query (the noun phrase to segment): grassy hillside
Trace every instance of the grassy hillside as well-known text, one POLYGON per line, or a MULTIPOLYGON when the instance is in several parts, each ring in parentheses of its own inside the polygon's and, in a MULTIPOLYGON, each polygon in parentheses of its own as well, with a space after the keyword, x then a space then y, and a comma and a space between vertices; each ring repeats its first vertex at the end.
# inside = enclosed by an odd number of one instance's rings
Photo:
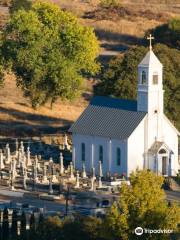
MULTIPOLYGON (((123 53, 129 47, 137 44, 141 44, 146 31, 168 21, 171 17, 179 15, 180 17, 180 5, 179 0, 133 0, 121 1, 121 6, 117 9, 115 8, 110 10, 100 7, 98 0, 51 0, 57 3, 62 8, 72 12, 79 17, 82 24, 94 27, 101 45, 100 60, 104 65, 112 56, 123 53)), ((66 129, 75 120, 76 120, 88 103, 87 99, 91 96, 91 92, 93 80, 85 83, 84 92, 83 96, 72 103, 58 101, 51 110, 49 104, 37 110, 32 109, 28 101, 24 98, 20 89, 17 89, 14 76, 7 75, 4 88, 0 89, 0 135, 36 135, 43 132, 46 133, 54 133, 66 129)), ((1 24, 5 23, 7 16, 7 8, 0 7, 0 14, 1 24)))

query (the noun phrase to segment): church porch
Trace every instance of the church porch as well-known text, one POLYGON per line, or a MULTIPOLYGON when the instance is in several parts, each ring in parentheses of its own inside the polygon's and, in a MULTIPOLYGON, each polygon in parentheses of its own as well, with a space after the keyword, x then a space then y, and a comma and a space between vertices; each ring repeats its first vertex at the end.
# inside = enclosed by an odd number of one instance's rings
POLYGON ((171 176, 175 175, 173 166, 174 162, 174 153, 169 149, 165 143, 161 142, 155 142, 148 152, 148 168, 156 173, 156 174, 166 176, 171 176))

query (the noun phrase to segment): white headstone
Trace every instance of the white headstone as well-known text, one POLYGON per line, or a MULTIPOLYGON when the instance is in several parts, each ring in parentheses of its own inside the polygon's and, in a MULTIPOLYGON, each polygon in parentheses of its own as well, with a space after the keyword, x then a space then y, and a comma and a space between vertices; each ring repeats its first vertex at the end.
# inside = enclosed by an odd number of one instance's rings
POLYGON ((18 139, 16 139, 15 144, 16 151, 15 149, 16 153, 15 154, 17 158, 18 156, 18 147, 19 149, 18 139))
POLYGON ((27 161, 26 162, 27 166, 32 166, 32 163, 30 153, 31 155, 30 151, 30 147, 27 147, 26 158, 27 161))
POLYGON ((103 177, 102 166, 102 162, 100 160, 99 162, 99 177, 103 177))
POLYGON ((38 181, 38 175, 37 168, 36 161, 34 161, 33 169, 34 177, 33 175, 34 181, 36 184, 38 181))
POLYGON ((64 142, 64 149, 67 149, 65 150, 69 149, 68 138, 66 134, 65 133, 64 142))
POLYGON ((76 177, 76 183, 75 188, 79 188, 80 187, 79 178, 79 172, 77 170, 76 177))
POLYGON ((63 156, 62 151, 60 154, 60 174, 62 175, 64 173, 64 169, 63 156))
POLYGON ((2 150, 0 148, 0 170, 4 169, 5 167, 4 162, 4 158, 2 150))
POLYGON ((87 177, 86 173, 85 164, 83 161, 82 166, 82 178, 86 178, 87 177))
POLYGON ((73 164, 74 163, 70 162, 70 179, 74 179, 74 171, 73 164))
POLYGON ((94 178, 94 181, 96 179, 95 170, 94 166, 92 169, 92 178, 94 178))
POLYGON ((12 169, 13 173, 12 171, 13 175, 12 174, 13 178, 14 179, 15 179, 17 175, 16 168, 16 159, 14 159, 16 158, 12 159, 12 169))
POLYGON ((22 154, 24 154, 24 145, 22 140, 20 143, 20 149, 22 154))
POLYGON ((42 181, 43 183, 47 183, 48 181, 47 176, 47 172, 46 165, 44 163, 43 170, 43 176, 42 181))
POLYGON ((52 182, 54 183, 58 181, 56 171, 55 165, 53 163, 52 166, 52 182))
POLYGON ((95 181, 93 177, 91 177, 90 181, 91 179, 91 186, 90 191, 94 191, 95 190, 94 181, 95 181))
POLYGON ((27 187, 26 181, 27 179, 27 172, 25 167, 24 171, 23 182, 23 187, 26 191, 27 187))
POLYGON ((49 182, 49 194, 53 194, 52 180, 52 177, 50 177, 49 182))
POLYGON ((11 156, 9 144, 6 144, 6 164, 10 164, 11 162, 11 156))
POLYGON ((99 175, 98 184, 98 188, 102 188, 102 184, 101 177, 99 175))

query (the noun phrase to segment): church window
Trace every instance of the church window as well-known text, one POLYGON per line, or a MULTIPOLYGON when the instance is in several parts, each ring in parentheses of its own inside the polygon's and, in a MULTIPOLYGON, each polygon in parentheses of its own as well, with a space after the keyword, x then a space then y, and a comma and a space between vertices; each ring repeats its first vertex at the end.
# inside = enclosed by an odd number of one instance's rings
POLYGON ((101 144, 99 147, 99 161, 103 162, 103 146, 101 144))
POLYGON ((156 85, 158 84, 158 74, 159 73, 155 72, 153 74, 153 84, 156 85))
POLYGON ((121 164, 121 149, 119 148, 117 148, 117 154, 116 152, 117 156, 117 165, 120 166, 121 164))
POLYGON ((142 75, 141 82, 142 84, 146 84, 146 72, 144 71, 142 71, 142 75))
POLYGON ((81 146, 81 160, 84 161, 85 161, 85 143, 82 143, 81 146))

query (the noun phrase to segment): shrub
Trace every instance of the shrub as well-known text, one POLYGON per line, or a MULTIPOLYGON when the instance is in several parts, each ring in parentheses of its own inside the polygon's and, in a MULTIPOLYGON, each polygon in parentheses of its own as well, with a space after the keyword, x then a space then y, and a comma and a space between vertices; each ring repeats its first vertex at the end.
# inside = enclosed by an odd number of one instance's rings
POLYGON ((118 7, 120 4, 118 0, 101 0, 100 3, 100 7, 107 8, 111 8, 118 7))

